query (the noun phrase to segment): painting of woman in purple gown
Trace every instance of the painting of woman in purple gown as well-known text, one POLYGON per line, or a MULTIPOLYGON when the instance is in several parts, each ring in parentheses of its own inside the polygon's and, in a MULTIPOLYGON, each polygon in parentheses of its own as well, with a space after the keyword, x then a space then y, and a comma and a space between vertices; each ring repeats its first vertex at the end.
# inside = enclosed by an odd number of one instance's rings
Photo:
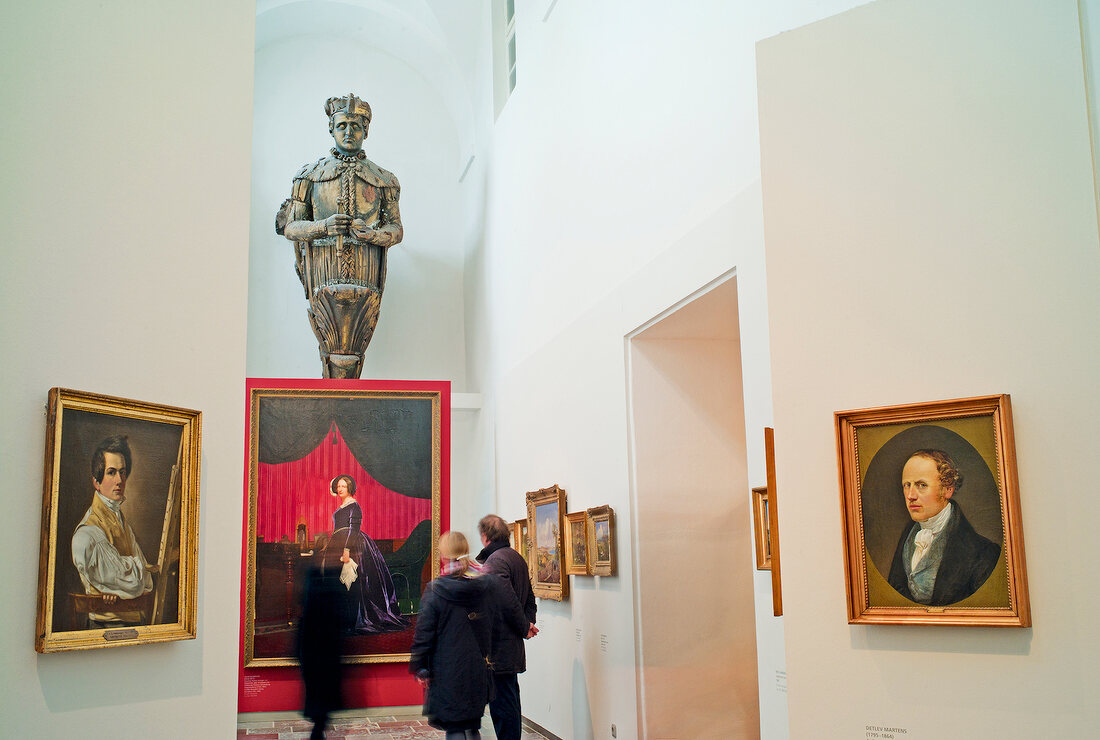
POLYGON ((326 561, 342 563, 339 579, 346 589, 347 604, 343 630, 356 634, 371 634, 405 630, 410 624, 401 614, 391 574, 382 554, 374 540, 362 531, 363 511, 355 497, 356 487, 354 478, 345 474, 333 479, 331 486, 332 493, 340 502, 333 516, 333 533, 328 542, 327 549, 334 557, 326 561))
POLYGON ((295 665, 295 639, 306 575, 317 569, 338 569, 345 608, 332 627, 344 634, 347 662, 400 662, 407 661, 423 589, 439 573, 439 559, 433 548, 445 523, 446 481, 446 384, 368 381, 249 381, 249 499, 246 582, 242 598, 245 617, 244 668, 295 665))

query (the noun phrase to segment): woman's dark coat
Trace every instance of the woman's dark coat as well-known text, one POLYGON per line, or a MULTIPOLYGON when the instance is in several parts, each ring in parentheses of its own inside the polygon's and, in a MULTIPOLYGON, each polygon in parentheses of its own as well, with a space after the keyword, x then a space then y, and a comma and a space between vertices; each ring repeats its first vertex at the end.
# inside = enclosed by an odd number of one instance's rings
POLYGON ((433 726, 443 730, 478 728, 490 696, 490 669, 487 658, 491 653, 494 622, 499 621, 511 632, 526 634, 528 624, 518 603, 503 579, 492 577, 443 576, 430 583, 422 598, 411 651, 410 672, 430 678, 423 711, 433 726))

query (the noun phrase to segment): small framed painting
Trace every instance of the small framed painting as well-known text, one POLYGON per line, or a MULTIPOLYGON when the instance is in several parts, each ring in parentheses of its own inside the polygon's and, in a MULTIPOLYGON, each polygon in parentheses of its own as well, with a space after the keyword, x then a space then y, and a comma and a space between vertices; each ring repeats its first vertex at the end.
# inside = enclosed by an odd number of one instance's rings
POLYGON ((566 573, 570 575, 590 575, 587 524, 587 515, 585 511, 566 514, 566 539, 567 545, 565 553, 566 573))
POLYGON ((777 474, 775 455, 774 428, 765 427, 764 432, 765 460, 768 501, 767 513, 768 517, 768 534, 770 565, 772 584, 773 616, 782 616, 783 612, 778 515, 777 474))
POLYGON ((615 541, 615 518, 613 509, 609 506, 604 505, 587 509, 589 545, 590 571, 592 575, 603 576, 613 576, 616 572, 615 541))
POLYGON ((512 523, 512 547, 526 560, 528 560, 528 519, 521 519, 512 523))
POLYGON ((767 486, 751 488, 752 494, 756 561, 756 570, 771 570, 771 550, 769 516, 769 500, 767 486))
POLYGON ((528 520, 535 527, 530 538, 529 562, 531 569, 533 591, 536 597, 560 601, 568 597, 568 579, 564 577, 563 556, 563 528, 566 494, 558 485, 526 493, 528 520))

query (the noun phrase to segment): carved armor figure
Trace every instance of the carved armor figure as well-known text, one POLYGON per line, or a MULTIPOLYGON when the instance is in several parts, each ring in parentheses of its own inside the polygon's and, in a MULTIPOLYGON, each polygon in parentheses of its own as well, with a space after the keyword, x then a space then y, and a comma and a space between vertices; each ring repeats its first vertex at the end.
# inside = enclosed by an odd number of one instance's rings
POLYGON ((325 109, 336 146, 316 163, 304 166, 294 177, 291 197, 284 202, 276 218, 276 231, 295 243, 296 270, 309 301, 308 315, 319 344, 324 378, 358 378, 362 370, 363 357, 377 323, 385 281, 387 249, 404 238, 399 208, 400 186, 396 176, 367 159, 361 149, 372 115, 368 104, 351 94, 326 100, 325 109))

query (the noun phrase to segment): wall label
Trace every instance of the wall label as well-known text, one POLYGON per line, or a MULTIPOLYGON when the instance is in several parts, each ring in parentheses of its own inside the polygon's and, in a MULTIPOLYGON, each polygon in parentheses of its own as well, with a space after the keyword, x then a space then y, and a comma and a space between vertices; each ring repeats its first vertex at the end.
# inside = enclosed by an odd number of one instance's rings
POLYGON ((247 697, 254 697, 258 695, 270 686, 270 681, 253 676, 244 676, 243 694, 247 697))

